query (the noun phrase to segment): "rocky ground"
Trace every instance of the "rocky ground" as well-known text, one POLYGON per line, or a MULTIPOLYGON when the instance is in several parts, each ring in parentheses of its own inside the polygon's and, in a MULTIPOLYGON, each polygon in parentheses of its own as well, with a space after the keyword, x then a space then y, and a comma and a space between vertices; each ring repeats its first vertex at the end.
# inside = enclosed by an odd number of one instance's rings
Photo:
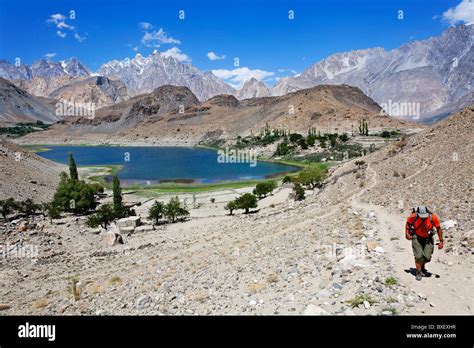
POLYGON ((22 314, 94 315, 121 314, 332 314, 344 315, 457 314, 472 315, 474 311, 473 287, 474 243, 473 217, 471 209, 472 179, 472 108, 430 130, 410 137, 404 144, 394 144, 363 158, 365 164, 357 166, 354 160, 335 167, 321 190, 308 191, 305 201, 295 202, 288 198, 290 187, 282 187, 260 202, 258 211, 247 215, 237 212, 235 216, 228 216, 223 208, 224 203, 243 191, 219 191, 197 195, 195 207, 187 198, 192 218, 185 222, 154 227, 145 218, 151 199, 125 194, 126 201, 142 204, 135 206, 142 225, 131 228, 131 222, 120 226, 124 244, 109 245, 101 231, 85 228, 85 217, 65 217, 52 223, 39 216, 29 223, 14 221, 0 226, 0 243, 4 246, 0 268, 0 313, 5 315, 22 314), (410 242, 404 239, 404 224, 412 205, 426 203, 439 214, 445 230, 445 248, 434 252, 433 261, 426 266, 432 275, 417 283, 412 273, 413 259, 410 242), (459 160, 452 163, 445 159, 456 152, 459 160), (435 169, 437 177, 430 176, 435 169))
MULTIPOLYGON (((333 190, 341 183, 350 181, 350 174, 341 177, 321 191, 309 192, 306 200, 296 204, 278 192, 268 198, 274 202, 261 208, 256 214, 225 216, 222 208, 217 207, 214 216, 198 217, 197 209, 192 209, 192 218, 186 222, 152 228, 145 218, 148 202, 136 208, 145 227, 136 227, 133 233, 123 233, 124 244, 106 246, 103 235, 84 227, 84 218, 66 217, 52 224, 38 216, 38 223, 20 234, 18 230, 19 223, 3 226, 2 244, 13 246, 22 242, 24 250, 37 251, 37 258, 15 257, 15 251, 11 249, 0 268, 2 282, 0 286, 3 314, 293 314, 364 314, 383 315, 406 314, 472 314, 474 308, 470 290, 474 284, 472 279, 473 251, 472 238, 447 240, 447 244, 454 243, 463 253, 436 251, 429 269, 434 275, 417 283, 409 270, 413 263, 409 242, 403 239, 403 215, 391 214, 379 206, 372 206, 359 200, 369 187, 354 187, 334 200, 333 190), (72 290, 70 277, 77 277, 76 299, 72 290)), ((368 168, 358 170, 374 186, 377 175, 368 168)), ((458 230, 452 226, 450 233, 455 234, 458 230)), ((134 201, 138 197, 126 197, 134 201)))
POLYGON ((36 202, 45 202, 51 199, 59 182, 59 175, 66 167, 39 157, 28 151, 5 140, 0 139, 0 199, 6 199, 14 196, 16 200, 22 200, 27 198, 31 198, 36 202))

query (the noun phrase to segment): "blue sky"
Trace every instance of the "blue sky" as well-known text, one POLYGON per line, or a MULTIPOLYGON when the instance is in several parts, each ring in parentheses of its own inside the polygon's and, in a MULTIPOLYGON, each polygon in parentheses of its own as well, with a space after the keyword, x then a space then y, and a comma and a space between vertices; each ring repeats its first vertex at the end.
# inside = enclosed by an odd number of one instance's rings
POLYGON ((234 83, 251 75, 272 84, 278 77, 300 72, 315 62, 337 52, 380 46, 389 49, 395 48, 411 40, 425 39, 431 36, 438 35, 451 24, 472 21, 474 4, 466 0, 279 0, 268 1, 258 0, 207 0, 116 0, 112 1, 96 0, 23 0, 0 0, 0 57, 13 62, 18 56, 24 64, 30 64, 48 54, 52 60, 60 60, 75 56, 93 71, 108 60, 132 57, 138 52, 145 56, 156 49, 189 61, 200 70, 218 70, 223 77, 233 78, 234 83), (239 69, 233 65, 235 56, 239 59, 239 69), (294 11, 294 19, 288 19, 290 10, 294 11), (184 19, 179 18, 180 10, 184 10, 184 19), (399 19, 399 10, 403 11, 403 19, 399 19), (74 11, 75 18, 70 18, 70 10, 74 11))

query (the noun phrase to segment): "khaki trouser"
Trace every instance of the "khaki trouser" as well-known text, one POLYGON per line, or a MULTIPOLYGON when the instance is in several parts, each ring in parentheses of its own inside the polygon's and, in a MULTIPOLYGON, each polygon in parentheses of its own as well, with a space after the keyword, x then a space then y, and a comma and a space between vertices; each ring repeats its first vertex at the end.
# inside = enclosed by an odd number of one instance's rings
POLYGON ((412 243, 412 247, 416 263, 417 262, 423 262, 425 263, 430 262, 434 249, 434 244, 433 237, 423 238, 416 235, 413 235, 412 243))

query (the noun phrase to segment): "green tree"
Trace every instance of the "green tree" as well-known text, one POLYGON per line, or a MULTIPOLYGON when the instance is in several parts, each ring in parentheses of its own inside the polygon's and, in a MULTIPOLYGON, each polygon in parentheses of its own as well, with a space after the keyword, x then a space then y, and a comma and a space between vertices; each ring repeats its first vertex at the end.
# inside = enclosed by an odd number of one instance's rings
POLYGON ((160 220, 164 217, 165 213, 165 207, 164 203, 155 200, 154 204, 151 207, 148 212, 148 218, 153 221, 154 225, 158 225, 160 220))
POLYGON ((339 137, 339 139, 343 142, 347 142, 349 139, 349 137, 346 133, 342 133, 339 137))
POLYGON ((289 183, 293 182, 293 178, 291 176, 287 175, 283 178, 282 182, 283 184, 288 183, 289 183))
POLYGON ((224 210, 229 210, 229 215, 233 215, 233 211, 236 209, 237 209, 236 203, 235 201, 231 201, 229 202, 228 202, 224 208, 226 209, 224 210))
POLYGON ((125 207, 123 205, 122 191, 120 183, 120 181, 117 175, 115 175, 114 174, 112 183, 113 197, 113 209, 114 213, 117 218, 125 217, 127 214, 125 207))
POLYGON ((308 187, 313 188, 319 185, 325 179, 326 175, 326 171, 317 166, 311 166, 305 168, 299 173, 297 181, 301 184, 308 187))
POLYGON ((275 181, 267 181, 269 182, 264 182, 258 183, 253 191, 253 194, 260 198, 264 198, 265 197, 275 189, 276 189, 277 185, 275 181))
POLYGON ((78 180, 78 175, 77 166, 73 157, 72 153, 70 151, 69 156, 69 168, 70 176, 71 180, 78 180))
POLYGON ((53 199, 53 205, 61 211, 68 211, 77 214, 85 213, 95 207, 94 191, 88 184, 83 181, 77 180, 65 180, 62 178, 53 199))
POLYGON ((254 195, 250 193, 246 193, 236 199, 235 202, 236 208, 245 210, 245 214, 248 214, 250 209, 253 208, 257 208, 257 197, 254 195))
POLYGON ((186 204, 181 204, 181 203, 178 197, 177 196, 175 197, 170 199, 169 201, 165 206, 164 214, 167 219, 171 222, 173 223, 177 221, 178 220, 183 220, 190 215, 188 210, 186 204))
POLYGON ((86 226, 94 228, 99 226, 99 225, 105 229, 106 229, 109 224, 114 220, 115 216, 113 208, 111 204, 107 203, 108 204, 101 205, 96 211, 96 213, 88 217, 87 221, 86 222, 86 226))
POLYGON ((299 140, 304 139, 302 135, 297 133, 291 133, 289 137, 290 142, 294 143, 298 143, 299 140))
POLYGON ((299 183, 295 183, 293 187, 293 190, 294 200, 297 201, 303 200, 305 196, 305 191, 303 187, 299 183))
POLYGON ((89 183, 90 187, 91 187, 95 195, 98 195, 104 193, 104 188, 100 183, 96 182, 91 182, 93 183, 89 183))
POLYGON ((312 134, 308 136, 306 140, 306 144, 311 147, 315 145, 316 140, 316 136, 312 134))

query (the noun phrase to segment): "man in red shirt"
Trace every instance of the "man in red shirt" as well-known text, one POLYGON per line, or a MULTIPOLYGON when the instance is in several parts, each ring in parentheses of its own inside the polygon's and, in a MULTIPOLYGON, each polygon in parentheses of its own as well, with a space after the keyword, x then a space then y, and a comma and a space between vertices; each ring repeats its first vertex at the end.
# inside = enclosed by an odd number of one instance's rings
POLYGON ((444 248, 442 231, 438 216, 430 212, 426 206, 419 206, 414 208, 412 213, 407 220, 406 225, 406 239, 412 241, 412 247, 415 259, 416 271, 416 280, 420 281, 422 278, 422 274, 427 275, 428 271, 424 268, 426 263, 430 262, 434 248, 433 235, 437 232, 439 240, 438 249, 444 248))

